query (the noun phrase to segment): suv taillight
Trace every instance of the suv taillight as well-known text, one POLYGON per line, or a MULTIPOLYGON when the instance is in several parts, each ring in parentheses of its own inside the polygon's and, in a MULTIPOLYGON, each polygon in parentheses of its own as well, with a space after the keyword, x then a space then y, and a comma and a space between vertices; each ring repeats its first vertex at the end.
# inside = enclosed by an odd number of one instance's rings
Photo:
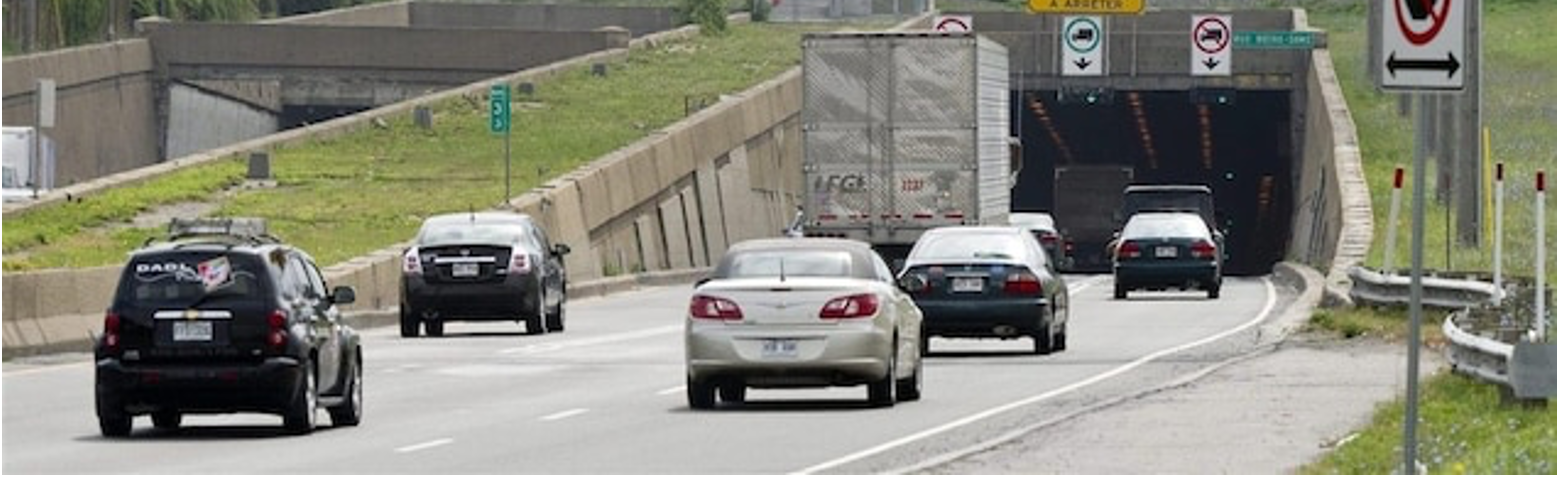
POLYGON ((689 307, 689 313, 693 318, 721 320, 739 320, 743 318, 742 311, 736 303, 728 299, 700 294, 692 297, 689 307))
POLYGON ((1046 246, 1052 246, 1057 243, 1058 239, 1057 235, 1047 232, 1041 232, 1038 236, 1039 241, 1046 246))
POLYGON ((1216 245, 1206 240, 1197 240, 1191 247, 1192 256, 1196 258, 1209 259, 1215 258, 1217 251, 1216 245))
POLYGON ((877 313, 879 302, 876 294, 857 294, 833 299, 826 303, 820 310, 819 317, 825 319, 842 319, 866 317, 872 316, 877 313))
POLYGON ((531 272, 532 266, 529 255, 521 248, 516 247, 511 250, 510 261, 508 268, 509 273, 525 274, 531 272))
POLYGON ((1004 290, 1007 294, 1024 295, 1039 295, 1042 291, 1042 286, 1037 276, 1030 272, 1025 270, 1011 273, 1007 275, 1004 290))
POLYGON ((1127 241, 1119 245, 1118 256, 1120 258, 1139 258, 1141 255, 1141 246, 1135 242, 1127 241))
POLYGON ((121 338, 121 316, 111 311, 105 314, 103 328, 104 333, 103 340, 104 347, 110 352, 115 352, 119 350, 121 338))
POLYGON ((411 275, 421 275, 423 272, 419 253, 416 247, 409 248, 403 257, 403 273, 411 275))
POLYGON ((288 319, 286 312, 282 310, 276 310, 267 316, 268 330, 266 344, 273 350, 279 351, 285 348, 287 335, 286 327, 288 319))

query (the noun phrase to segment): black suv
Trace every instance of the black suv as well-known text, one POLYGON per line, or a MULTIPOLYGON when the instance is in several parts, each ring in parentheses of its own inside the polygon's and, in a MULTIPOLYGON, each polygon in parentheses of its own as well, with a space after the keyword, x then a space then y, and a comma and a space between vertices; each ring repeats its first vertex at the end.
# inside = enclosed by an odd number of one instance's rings
POLYGON ((431 217, 424 222, 413 245, 404 253, 402 267, 402 301, 400 305, 401 337, 416 337, 423 327, 429 336, 442 336, 445 322, 456 320, 524 320, 527 334, 538 334, 564 330, 567 277, 562 257, 571 251, 566 244, 552 245, 545 233, 528 215, 509 212, 469 212, 431 217))
POLYGON ((165 243, 149 244, 132 253, 104 319, 103 334, 95 341, 96 408, 102 435, 112 437, 129 435, 134 415, 150 414, 156 429, 178 428, 183 414, 253 412, 280 414, 289 433, 305 434, 314 430, 317 407, 325 407, 335 426, 355 426, 362 414, 362 353, 358 334, 343 321, 336 305, 352 303, 356 295, 351 287, 337 287, 328 294, 322 275, 309 255, 267 234, 260 219, 174 219, 165 243))

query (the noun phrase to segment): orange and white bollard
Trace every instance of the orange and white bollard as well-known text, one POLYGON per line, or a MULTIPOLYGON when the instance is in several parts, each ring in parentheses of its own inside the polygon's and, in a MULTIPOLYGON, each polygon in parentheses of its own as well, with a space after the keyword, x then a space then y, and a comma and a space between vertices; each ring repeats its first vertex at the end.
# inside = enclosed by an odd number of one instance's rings
POLYGON ((1394 256, 1399 212, 1404 172, 1403 168, 1397 167, 1394 172, 1394 180, 1391 195, 1391 203, 1386 230, 1387 235, 1384 256, 1383 271, 1387 274, 1393 273, 1395 269, 1394 256))

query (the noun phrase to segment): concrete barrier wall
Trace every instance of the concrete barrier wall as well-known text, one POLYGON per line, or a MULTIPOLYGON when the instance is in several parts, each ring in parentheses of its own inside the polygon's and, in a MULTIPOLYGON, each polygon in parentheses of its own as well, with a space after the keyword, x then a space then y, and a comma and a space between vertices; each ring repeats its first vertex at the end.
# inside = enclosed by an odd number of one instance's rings
POLYGON ((278 130, 278 119, 275 114, 243 102, 231 100, 226 97, 181 84, 170 84, 168 92, 168 126, 165 149, 170 156, 180 156, 268 135, 278 130))
POLYGON ((264 24, 319 25, 352 26, 380 26, 403 27, 411 26, 409 1, 402 1, 364 5, 348 8, 331 10, 304 15, 298 15, 258 22, 264 24))
MULTIPOLYGON (((1288 259, 1315 267, 1326 274, 1326 301, 1331 302, 1346 302, 1349 283, 1346 271, 1366 258, 1373 231, 1371 202, 1363 172, 1356 130, 1327 49, 1318 49, 1311 52, 1309 73, 1306 78, 1305 131, 1302 146, 1302 162, 1295 167, 1298 178, 1298 195, 1294 215, 1288 259)), ((1302 11, 1297 11, 1295 25, 1308 27, 1302 11)))
POLYGON ((337 74, 354 70, 421 71, 454 71, 477 72, 493 76, 546 64, 594 52, 627 46, 629 35, 620 31, 557 31, 479 30, 448 28, 403 28, 370 26, 258 25, 180 23, 159 25, 149 32, 158 66, 174 77, 183 77, 177 67, 183 65, 195 66, 202 70, 249 68, 272 70, 326 69, 337 74))
POLYGON ((61 186, 154 164, 160 160, 161 132, 157 118, 157 91, 150 45, 144 40, 129 40, 4 59, 3 100, 3 123, 7 126, 34 126, 36 117, 35 86, 38 78, 53 78, 56 83, 56 125, 44 131, 57 145, 56 184, 61 186))
POLYGON ((679 25, 674 9, 653 7, 598 7, 570 5, 502 4, 413 2, 409 4, 409 25, 418 28, 497 28, 564 31, 589 30, 610 26, 625 28, 635 37, 675 28, 679 25))

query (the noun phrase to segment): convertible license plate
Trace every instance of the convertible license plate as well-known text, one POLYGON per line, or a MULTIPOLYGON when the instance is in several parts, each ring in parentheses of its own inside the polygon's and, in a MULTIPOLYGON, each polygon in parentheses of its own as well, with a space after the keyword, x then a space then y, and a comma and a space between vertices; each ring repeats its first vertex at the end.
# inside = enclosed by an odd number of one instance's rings
POLYGON ((1159 258, 1173 258, 1178 256, 1178 248, 1173 246, 1159 246, 1155 248, 1155 256, 1159 258))
POLYGON ((172 331, 173 333, 173 340, 177 342, 196 342, 211 341, 213 336, 213 331, 212 322, 208 321, 177 321, 173 323, 172 331))
POLYGON ((767 339, 763 341, 762 350, 762 356, 765 358, 794 358, 798 356, 798 349, 796 340, 792 339, 767 339))
POLYGON ((454 263, 452 266, 452 275, 455 277, 474 277, 479 275, 479 263, 454 263))
POLYGON ((983 279, 978 277, 957 277, 952 280, 952 291, 956 293, 975 293, 980 292, 984 289, 983 279))

